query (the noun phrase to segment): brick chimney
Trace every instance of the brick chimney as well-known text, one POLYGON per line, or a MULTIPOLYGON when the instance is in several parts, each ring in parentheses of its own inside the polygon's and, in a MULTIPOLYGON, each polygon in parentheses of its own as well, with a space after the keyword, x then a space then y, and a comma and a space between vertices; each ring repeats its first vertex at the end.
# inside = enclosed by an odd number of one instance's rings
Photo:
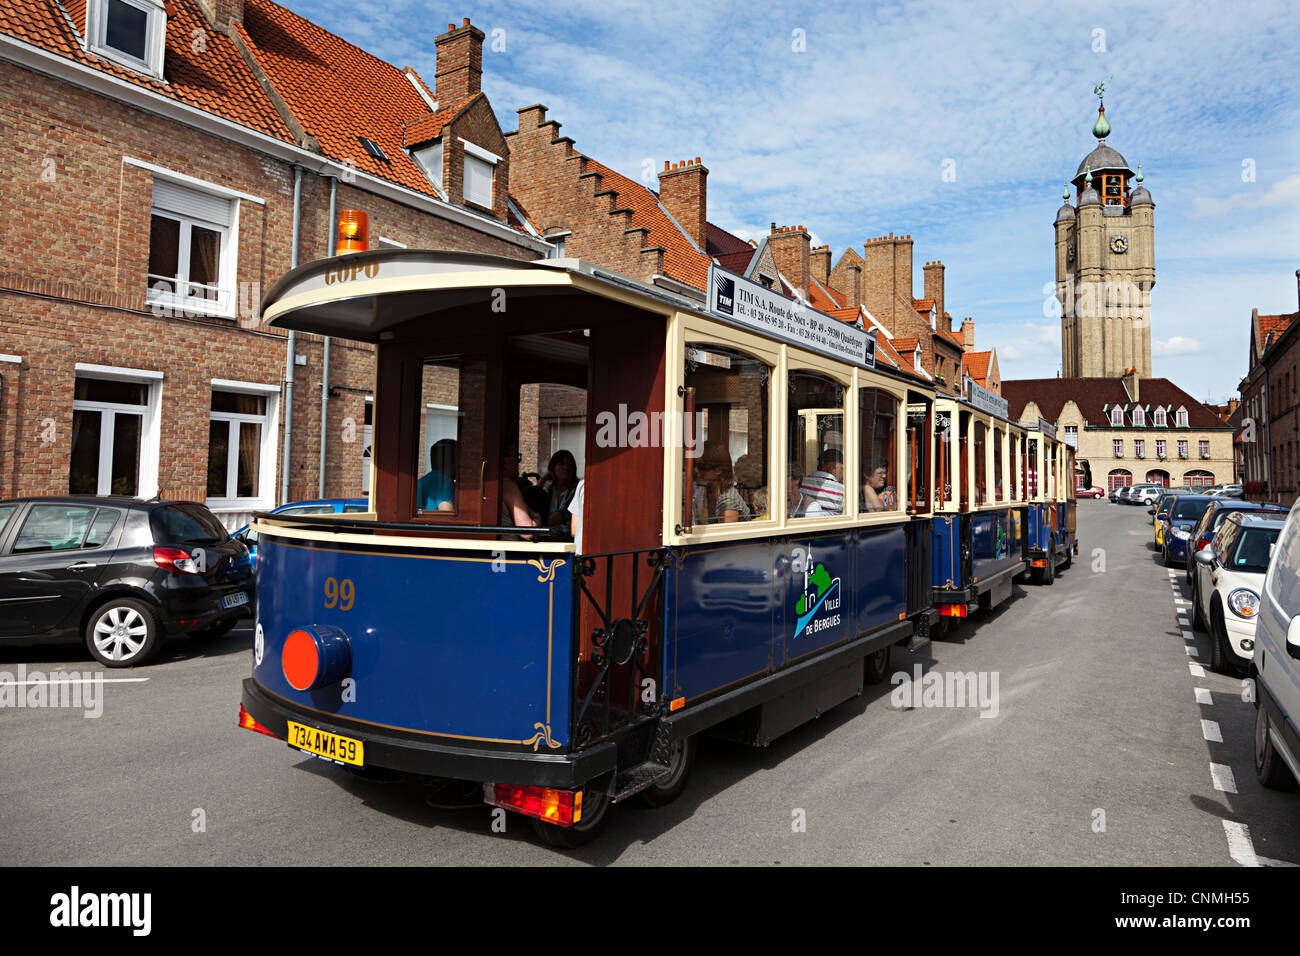
POLYGON ((791 283, 806 302, 809 297, 810 255, 810 236, 803 225, 777 227, 773 225, 768 241, 777 268, 787 281, 791 283))
POLYGON ((910 235, 896 236, 891 234, 868 240, 864 245, 863 302, 871 313, 892 333, 898 334, 900 301, 910 309, 912 301, 912 256, 913 244, 910 235))
POLYGON ((963 350, 967 352, 975 351, 975 324, 972 318, 967 317, 963 319, 960 330, 960 334, 963 344, 963 350))
POLYGON ((835 288, 842 292, 845 298, 845 307, 856 308, 862 303, 862 267, 856 260, 847 257, 842 259, 836 270, 835 288))
MULTIPOLYGON (((924 288, 923 297, 934 300, 936 312, 936 328, 944 329, 945 304, 944 299, 944 277, 945 267, 941 261, 926 262, 923 270, 924 278, 924 288)), ((951 331, 950 324, 944 331, 951 331)))
POLYGON ((676 163, 665 161, 663 170, 659 174, 659 197, 661 203, 701 250, 707 250, 707 181, 708 169, 702 165, 700 157, 676 163))
POLYGON ((1122 379, 1123 384, 1132 402, 1136 403, 1140 401, 1139 392, 1139 383, 1138 370, 1134 367, 1130 367, 1125 369, 1122 379))
POLYGON ((435 94, 439 102, 444 104, 462 100, 481 91, 482 57, 482 45, 485 34, 471 25, 468 17, 459 28, 449 23, 448 32, 435 38, 436 53, 435 94))
POLYGON ((812 276, 825 286, 829 285, 829 279, 831 268, 831 251, 828 244, 810 250, 810 268, 812 276))
POLYGON ((242 24, 244 12, 244 0, 198 0, 198 4, 205 16, 214 28, 223 33, 229 33, 231 24, 242 24))

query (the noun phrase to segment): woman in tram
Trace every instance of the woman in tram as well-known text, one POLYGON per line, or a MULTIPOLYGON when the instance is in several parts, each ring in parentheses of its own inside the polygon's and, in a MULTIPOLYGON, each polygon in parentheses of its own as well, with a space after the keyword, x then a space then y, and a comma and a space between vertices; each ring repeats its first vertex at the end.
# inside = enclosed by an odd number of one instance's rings
POLYGON ((578 483, 576 458, 567 450, 561 449, 552 456, 548 464, 547 471, 551 478, 549 489, 549 502, 547 524, 552 527, 563 526, 567 535, 571 529, 571 506, 578 483))
POLYGON ((894 489, 888 485, 888 463, 884 457, 878 456, 875 460, 873 470, 868 474, 862 490, 863 496, 861 510, 870 512, 892 510, 897 507, 897 495, 894 489))
POLYGON ((697 499, 696 524, 745 521, 751 517, 750 510, 736 488, 731 459, 724 447, 716 445, 707 448, 694 467, 704 491, 704 500, 702 509, 697 499))

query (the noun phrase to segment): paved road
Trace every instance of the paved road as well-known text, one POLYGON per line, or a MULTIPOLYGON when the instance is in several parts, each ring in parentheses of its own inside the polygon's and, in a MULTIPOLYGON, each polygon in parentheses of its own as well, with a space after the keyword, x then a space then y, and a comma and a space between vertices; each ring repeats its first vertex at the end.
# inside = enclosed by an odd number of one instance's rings
MULTIPOLYGON (((890 701, 896 688, 886 683, 760 750, 705 740, 687 793, 669 808, 622 805, 597 844, 564 855, 537 844, 525 820, 511 816, 505 833, 493 833, 490 808, 434 809, 419 785, 372 782, 236 727, 240 682, 251 669, 251 635, 246 628, 210 644, 176 638, 156 666, 106 676, 147 681, 106 684, 102 717, 88 720, 72 709, 0 709, 0 833, 12 864, 596 864, 1217 865, 1300 862, 1300 795, 1267 792, 1255 781, 1252 756, 1253 706, 1243 701, 1241 681, 1198 668, 1210 655, 1205 634, 1193 635, 1177 616, 1182 574, 1172 579, 1149 549, 1145 509, 1082 501, 1080 511, 1081 555, 1051 588, 1017 584, 1014 600, 963 625, 957 640, 934 644, 915 655, 894 650, 893 672, 973 673, 998 682, 997 715, 982 717, 980 707, 900 707, 890 701)), ((73 646, 4 651, 0 671, 99 670, 73 646)))

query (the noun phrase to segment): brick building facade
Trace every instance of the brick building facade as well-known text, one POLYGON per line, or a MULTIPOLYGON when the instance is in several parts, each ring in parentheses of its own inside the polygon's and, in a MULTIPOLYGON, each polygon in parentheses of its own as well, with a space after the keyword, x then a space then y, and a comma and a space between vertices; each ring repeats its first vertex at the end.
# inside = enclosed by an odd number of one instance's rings
POLYGON ((371 244, 447 248, 534 259, 549 251, 509 200, 509 153, 479 82, 482 34, 467 21, 437 38, 440 88, 430 89, 411 69, 399 70, 266 0, 175 0, 148 6, 140 47, 95 27, 111 10, 103 0, 68 5, 69 15, 36 0, 3 0, 8 15, 0 32, 0 110, 17 160, 0 173, 0 197, 19 228, 14 252, 0 276, 0 497, 82 491, 205 500, 232 527, 252 511, 311 496, 364 496, 367 399, 374 389, 373 353, 359 344, 297 334, 290 364, 285 334, 259 327, 260 295, 293 264, 296 220, 298 263, 331 255, 336 227, 331 209, 359 208, 369 215, 371 244), (350 103, 336 94, 344 86, 366 88, 370 96, 350 103), (285 430, 291 430, 287 475, 282 469, 285 430))
MULTIPOLYGON (((1300 307, 1290 314, 1261 315, 1257 308, 1252 312, 1248 372, 1239 385, 1241 398, 1240 421, 1237 432, 1242 458, 1242 479, 1247 496, 1253 500, 1294 503, 1300 495, 1300 307)), ((1296 270, 1297 290, 1300 299, 1300 270, 1296 270)))

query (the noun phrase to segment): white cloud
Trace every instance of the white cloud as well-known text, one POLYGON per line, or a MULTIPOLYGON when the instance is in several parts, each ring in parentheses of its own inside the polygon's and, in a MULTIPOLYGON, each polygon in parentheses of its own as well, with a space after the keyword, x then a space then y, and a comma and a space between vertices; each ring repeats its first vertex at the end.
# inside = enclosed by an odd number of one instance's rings
POLYGON ((1168 339, 1152 341, 1152 355, 1169 356, 1190 354, 1200 352, 1204 346, 1198 339, 1180 336, 1174 336, 1168 339))
POLYGON ((1300 204, 1300 172, 1283 178, 1267 190, 1261 191, 1257 183, 1243 183, 1241 191, 1224 198, 1210 198, 1199 196, 1193 199, 1194 214, 1199 217, 1215 216, 1235 211, 1267 208, 1276 206, 1300 204))

